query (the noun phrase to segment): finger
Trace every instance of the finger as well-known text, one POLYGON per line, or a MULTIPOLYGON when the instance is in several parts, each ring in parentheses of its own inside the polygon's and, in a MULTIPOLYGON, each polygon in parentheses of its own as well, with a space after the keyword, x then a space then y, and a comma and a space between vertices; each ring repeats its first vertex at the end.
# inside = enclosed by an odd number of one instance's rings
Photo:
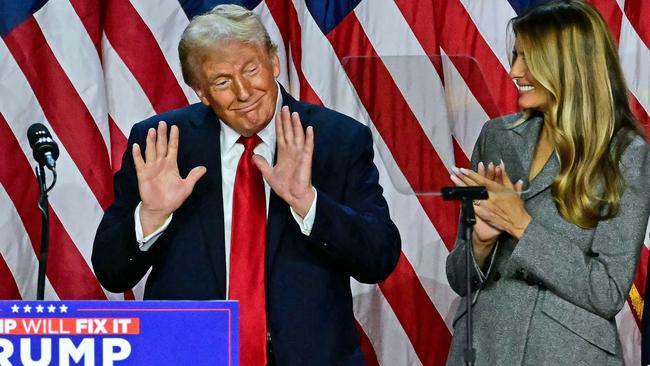
POLYGON ((283 126, 284 138, 287 145, 293 145, 294 143, 294 136, 293 129, 291 125, 291 118, 288 107, 283 107, 282 116, 283 114, 283 122, 282 120, 283 126))
POLYGON ((163 159, 167 154, 167 126, 164 121, 160 121, 158 125, 157 132, 156 150, 157 158, 163 159))
POLYGON ((452 167, 452 172, 455 177, 461 181, 462 181, 465 186, 474 186, 478 185, 475 181, 460 172, 462 170, 456 167, 452 167))
POLYGON ((513 188, 513 184, 508 175, 506 171, 505 164, 503 160, 502 159, 500 163, 502 174, 501 180, 502 184, 508 188, 513 188))
POLYGON ((288 107, 284 106, 283 108, 282 106, 281 112, 277 115, 276 120, 276 141, 278 145, 278 148, 283 148, 286 146, 286 142, 284 136, 284 127, 282 122, 285 117, 286 119, 286 116, 288 112, 288 107))
POLYGON ((460 172, 459 177, 460 177, 464 176, 473 181, 478 185, 481 185, 488 186, 486 185, 491 182, 486 179, 486 178, 471 170, 472 169, 460 168, 459 171, 460 172))
POLYGON ((147 133, 146 143, 145 148, 145 158, 146 162, 151 163, 156 160, 156 152, 155 148, 156 136, 156 131, 154 128, 150 128, 147 133))
POLYGON ((167 150, 167 158, 176 162, 177 158, 177 154, 179 145, 179 130, 176 125, 172 125, 170 129, 170 133, 169 142, 167 150))
POLYGON ((486 170, 484 165, 483 162, 479 162, 478 165, 477 170, 478 174, 482 176, 486 176, 486 170))
POLYGON ((142 157, 141 152, 139 145, 136 142, 132 147, 132 154, 135 167, 136 171, 136 173, 140 171, 144 168, 145 163, 142 157))
POLYGON ((451 174, 450 177, 451 181, 457 186, 462 187, 464 187, 468 185, 464 182, 454 174, 451 174))
POLYGON ((184 180, 186 185, 187 186, 191 189, 194 189, 193 188, 199 179, 207 172, 207 168, 203 166, 199 166, 192 169, 184 180))
POLYGON ((305 133, 302 126, 299 115, 296 111, 291 114, 291 119, 292 129, 294 137, 294 142, 296 146, 301 147, 304 145, 305 137, 305 133))
POLYGON ((273 169, 270 165, 266 160, 265 158, 260 155, 256 154, 254 154, 252 158, 255 165, 260 171, 262 175, 267 182, 269 182, 269 178, 271 177, 273 169))
POLYGON ((305 144, 304 151, 309 157, 311 159, 313 152, 315 144, 314 141, 314 135, 313 128, 312 126, 308 126, 306 130, 306 139, 305 144))
POLYGON ((495 165, 491 162, 490 162, 487 167, 487 171, 486 175, 485 175, 487 179, 491 180, 495 180, 495 172, 496 174, 495 165))
POLYGON ((521 195, 523 191, 523 187, 524 183, 522 180, 518 180, 515 184, 514 187, 515 191, 519 194, 521 195))

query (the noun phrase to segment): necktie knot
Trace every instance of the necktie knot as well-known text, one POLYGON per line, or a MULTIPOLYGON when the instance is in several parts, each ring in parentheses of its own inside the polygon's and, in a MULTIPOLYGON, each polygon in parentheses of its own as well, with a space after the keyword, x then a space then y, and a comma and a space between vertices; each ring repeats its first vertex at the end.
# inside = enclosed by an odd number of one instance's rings
POLYGON ((237 142, 243 144, 246 152, 251 152, 258 144, 262 142, 261 138, 256 134, 246 137, 241 135, 237 141, 237 142))

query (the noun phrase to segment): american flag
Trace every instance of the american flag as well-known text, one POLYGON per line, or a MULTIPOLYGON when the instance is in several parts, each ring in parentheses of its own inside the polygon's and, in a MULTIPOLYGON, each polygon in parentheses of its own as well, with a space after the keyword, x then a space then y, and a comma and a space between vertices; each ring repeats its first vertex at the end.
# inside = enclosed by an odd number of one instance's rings
MULTIPOLYGON (((455 238, 459 207, 434 195, 414 195, 418 191, 450 184, 447 171, 451 165, 465 166, 484 120, 516 110, 516 90, 508 75, 510 45, 506 23, 530 5, 529 0, 244 0, 239 3, 259 13, 278 46, 283 70, 278 80, 297 98, 336 109, 370 126, 375 136, 377 163, 393 219, 402 233, 403 253, 393 276, 377 286, 353 282, 354 309, 363 346, 369 365, 444 365, 452 333, 452 318, 459 300, 446 281, 444 262, 455 238), (435 186, 422 186, 422 172, 426 172, 435 186)), ((35 121, 47 125, 62 149, 58 162, 58 182, 51 194, 51 238, 45 295, 47 299, 129 299, 142 297, 142 284, 127 294, 112 294, 102 289, 93 274, 89 261, 94 235, 103 211, 112 201, 112 174, 119 169, 131 125, 148 116, 199 101, 191 89, 182 82, 176 47, 189 18, 212 8, 219 0, 0 0, 0 233, 0 297, 7 299, 35 299, 41 219, 36 204, 38 192, 26 130, 35 121)), ((592 0, 607 21, 617 42, 634 112, 650 132, 650 7, 646 0, 592 0)), ((617 318, 626 361, 630 364, 640 364, 639 316, 642 310, 648 257, 647 242, 629 300, 617 318)))

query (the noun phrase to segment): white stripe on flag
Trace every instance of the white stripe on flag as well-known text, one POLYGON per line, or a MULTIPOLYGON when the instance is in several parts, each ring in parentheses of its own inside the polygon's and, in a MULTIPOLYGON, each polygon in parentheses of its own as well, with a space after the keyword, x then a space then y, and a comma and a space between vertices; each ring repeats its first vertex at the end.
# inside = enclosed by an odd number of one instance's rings
POLYGON ((371 342, 380 365, 401 365, 418 366, 422 365, 399 321, 392 309, 376 285, 362 284, 353 280, 352 284, 355 316, 371 342))
MULTIPOLYGON (((24 227, 20 217, 14 206, 12 201, 2 185, 0 183, 0 212, 3 213, 0 220, 0 230, 3 234, 3 238, 0 241, 0 253, 12 273, 22 299, 27 300, 32 300, 36 299, 37 292, 38 260, 33 248, 31 241, 24 227)), ((47 278, 46 283, 44 297, 48 299, 58 299, 58 298, 47 278)), ((34 205, 37 204, 35 196, 34 205)))
POLYGON ((174 0, 163 0, 159 1, 141 0, 130 0, 133 6, 150 29, 177 81, 190 104, 200 101, 193 90, 183 82, 177 48, 183 31, 190 22, 178 1, 174 0))
POLYGON ((622 19, 619 47, 619 56, 621 60, 621 65, 630 91, 638 100, 648 114, 650 114, 650 49, 647 48, 626 16, 624 15, 622 19))
MULTIPOLYGON (((489 46, 506 70, 510 68, 509 61, 512 45, 508 44, 508 38, 507 25, 510 19, 517 15, 513 9, 507 1, 485 1, 459 0, 465 8, 478 30, 489 46)), ((488 72, 488 69, 483 72, 488 72)))
POLYGON ((151 103, 139 84, 120 57, 114 49, 105 34, 102 36, 102 45, 103 63, 105 75, 106 93, 109 112, 115 122, 124 135, 128 137, 133 124, 155 114, 155 111, 151 103))
POLYGON ((48 1, 34 16, 51 50, 90 113, 101 134, 107 150, 110 144, 105 91, 103 73, 97 51, 83 24, 69 1, 58 1, 48 1), (65 18, 65 27, 61 26, 61 20, 65 18))
POLYGON ((410 27, 397 6, 394 2, 376 1, 364 1, 354 9, 361 25, 373 46, 391 75, 402 95, 444 164, 448 166, 455 166, 448 115, 446 109, 446 99, 440 78, 427 54, 417 40, 410 27), (380 17, 383 21, 377 22, 380 17))

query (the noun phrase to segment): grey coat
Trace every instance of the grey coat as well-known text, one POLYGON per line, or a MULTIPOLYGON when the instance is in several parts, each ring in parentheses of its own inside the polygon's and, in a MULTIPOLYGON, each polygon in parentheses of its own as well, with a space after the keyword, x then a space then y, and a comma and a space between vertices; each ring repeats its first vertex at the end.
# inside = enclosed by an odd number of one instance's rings
MULTIPOLYGON (((473 302, 474 346, 477 351, 476 365, 619 365, 623 363, 621 346, 614 317, 623 306, 630 289, 638 260, 650 209, 650 149, 641 137, 635 137, 625 151, 621 164, 626 185, 618 216, 601 222, 593 229, 583 229, 564 220, 558 213, 551 194, 551 185, 560 165, 554 153, 540 172, 531 182, 527 179, 535 147, 543 122, 540 117, 534 117, 516 127, 509 127, 520 115, 511 115, 487 122, 483 127, 472 156, 472 166, 475 170, 479 161, 499 163, 502 158, 512 182, 522 179, 525 183, 524 204, 533 219, 519 241, 505 234, 499 238, 491 267, 481 269, 488 276, 483 280, 475 270, 471 277, 478 293, 473 302)), ((462 365, 465 342, 465 279, 464 244, 459 241, 447 260, 447 275, 451 287, 463 297, 454 321, 454 334, 447 365, 462 365)), ((491 257, 487 258, 485 268, 490 264, 491 257)))

